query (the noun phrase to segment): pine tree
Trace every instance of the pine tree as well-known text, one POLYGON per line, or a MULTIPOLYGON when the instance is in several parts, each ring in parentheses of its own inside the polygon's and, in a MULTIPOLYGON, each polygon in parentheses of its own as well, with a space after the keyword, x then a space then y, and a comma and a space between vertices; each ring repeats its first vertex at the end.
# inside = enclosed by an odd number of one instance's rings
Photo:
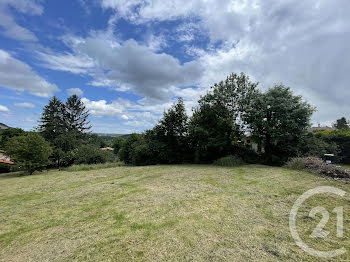
POLYGON ((56 97, 54 96, 44 108, 42 115, 40 119, 41 124, 39 126, 39 131, 46 140, 51 143, 61 135, 66 132, 65 121, 64 123, 65 108, 64 104, 56 97))
POLYGON ((87 119, 89 115, 89 113, 84 104, 78 96, 74 95, 72 95, 72 96, 68 98, 65 107, 65 121, 67 129, 68 132, 72 132, 76 133, 81 139, 84 135, 84 133, 88 132, 91 128, 92 127, 88 124, 90 123, 87 119))

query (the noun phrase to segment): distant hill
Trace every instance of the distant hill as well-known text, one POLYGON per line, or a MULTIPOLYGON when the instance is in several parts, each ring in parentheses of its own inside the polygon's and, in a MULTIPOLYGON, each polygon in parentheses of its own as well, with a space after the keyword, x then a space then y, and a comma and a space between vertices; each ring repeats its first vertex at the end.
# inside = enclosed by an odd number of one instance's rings
POLYGON ((101 133, 94 133, 96 134, 102 138, 106 140, 112 140, 118 137, 126 138, 131 134, 117 134, 101 133))

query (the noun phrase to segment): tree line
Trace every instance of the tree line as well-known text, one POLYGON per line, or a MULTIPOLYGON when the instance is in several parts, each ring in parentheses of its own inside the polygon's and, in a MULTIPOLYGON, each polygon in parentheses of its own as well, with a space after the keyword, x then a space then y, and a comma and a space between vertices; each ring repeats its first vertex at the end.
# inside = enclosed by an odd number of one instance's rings
MULTIPOLYGON (((315 109, 300 96, 294 95, 290 88, 278 83, 264 92, 258 89, 258 82, 253 82, 244 73, 238 74, 233 73, 223 81, 213 85, 207 93, 199 99, 197 106, 192 109, 192 116, 187 115, 182 97, 166 111, 154 127, 139 134, 134 133, 125 138, 116 138, 113 142, 114 154, 127 164, 140 165, 189 163, 210 163, 224 156, 235 156, 248 163, 262 163, 272 165, 281 165, 294 156, 322 156, 326 153, 334 153, 339 161, 350 163, 350 133, 349 122, 343 117, 334 124, 336 131, 322 131, 314 133, 310 132, 310 120, 315 109)), ((5 147, 7 152, 18 163, 31 171, 44 167, 59 167, 83 163, 89 164, 106 162, 114 159, 112 155, 99 150, 105 143, 99 136, 90 133, 91 126, 88 120, 89 114, 79 97, 73 95, 64 103, 54 96, 44 108, 36 132, 25 132, 19 129, 12 129, 13 134, 1 138, 0 147, 5 147)))

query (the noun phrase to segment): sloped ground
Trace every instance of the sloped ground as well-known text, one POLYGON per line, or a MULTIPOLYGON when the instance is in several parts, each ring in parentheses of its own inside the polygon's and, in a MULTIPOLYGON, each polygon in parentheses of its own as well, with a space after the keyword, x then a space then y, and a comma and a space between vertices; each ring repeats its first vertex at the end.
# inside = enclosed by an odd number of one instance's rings
POLYGON ((304 241, 314 248, 328 250, 343 246, 349 249, 343 256, 332 259, 336 261, 350 261, 350 184, 346 182, 327 179, 311 174, 284 169, 261 166, 246 166, 234 168, 215 167, 211 166, 179 165, 177 166, 121 167, 98 170, 74 172, 49 172, 31 176, 17 177, 6 175, 0 175, 0 261, 202 261, 331 261, 312 257, 297 247, 289 231, 289 212, 295 200, 307 190, 319 186, 335 186, 348 192, 342 199, 332 195, 318 195, 306 201, 298 215, 297 226, 304 241), (325 239, 312 239, 308 236, 320 221, 308 216, 310 209, 316 206, 323 206, 329 210, 330 218, 325 229, 332 233, 325 239), (344 222, 345 232, 343 238, 337 238, 335 233, 336 218, 332 208, 344 205, 344 222))

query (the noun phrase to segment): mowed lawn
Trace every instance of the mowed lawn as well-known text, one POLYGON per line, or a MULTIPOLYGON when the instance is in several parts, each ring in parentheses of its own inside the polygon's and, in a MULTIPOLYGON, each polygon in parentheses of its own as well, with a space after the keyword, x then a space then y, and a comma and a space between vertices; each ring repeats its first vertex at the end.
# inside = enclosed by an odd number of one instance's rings
POLYGON ((324 178, 312 174, 280 168, 253 165, 231 168, 200 165, 175 165, 173 166, 121 167, 79 172, 51 171, 29 176, 0 175, 0 261, 184 261, 332 261, 311 256, 300 249, 291 237, 288 220, 291 207, 297 198, 307 190, 319 186, 334 186, 347 191, 345 197, 341 198, 334 195, 323 195, 315 196, 306 201, 298 214, 297 226, 302 239, 313 248, 326 251, 344 246, 349 250, 333 261, 350 261, 350 218, 349 214, 350 196, 350 186, 349 182, 324 178), (309 217, 309 210, 316 206, 324 206, 331 214, 325 229, 331 232, 325 239, 314 239, 309 236, 320 220, 309 217), (340 205, 344 206, 344 224, 345 232, 343 238, 336 238, 336 217, 333 208, 340 205))

